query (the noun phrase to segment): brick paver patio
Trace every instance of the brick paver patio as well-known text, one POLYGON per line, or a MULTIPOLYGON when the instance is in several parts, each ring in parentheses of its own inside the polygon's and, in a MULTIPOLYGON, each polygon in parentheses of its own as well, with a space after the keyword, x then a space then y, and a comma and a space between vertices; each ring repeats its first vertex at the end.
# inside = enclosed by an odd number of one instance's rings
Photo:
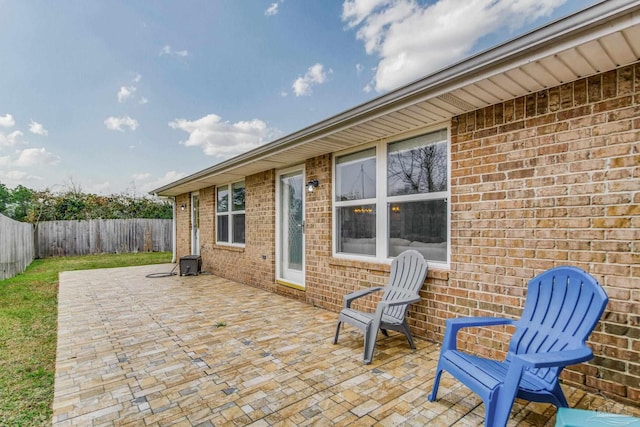
MULTIPOLYGON (((367 366, 362 364, 362 335, 352 328, 345 327, 338 345, 332 343, 337 314, 290 299, 214 276, 147 278, 146 274, 171 271, 173 264, 139 267, 67 272, 60 276, 58 345, 53 412, 53 426, 211 426, 234 425, 273 426, 327 425, 387 425, 472 426, 483 424, 484 407, 479 399, 447 374, 443 375, 438 402, 427 402, 440 346, 423 340, 416 339, 417 351, 410 350, 401 333, 379 339, 373 363, 367 366)), ((509 426, 554 426, 555 408, 549 405, 516 401, 509 426)), ((571 406, 639 415, 640 409, 622 406, 573 388, 565 388, 571 406)))

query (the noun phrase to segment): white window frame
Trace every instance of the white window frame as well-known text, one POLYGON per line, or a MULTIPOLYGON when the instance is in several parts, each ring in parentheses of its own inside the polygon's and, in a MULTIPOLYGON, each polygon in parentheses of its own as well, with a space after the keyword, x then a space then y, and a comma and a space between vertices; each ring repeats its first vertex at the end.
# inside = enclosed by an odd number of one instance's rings
POLYGON ((215 205, 214 209, 215 213, 215 239, 217 245, 223 245, 239 247, 245 247, 246 243, 246 180, 240 180, 225 184, 216 186, 214 195, 215 205), (245 243, 234 243, 233 240, 233 215, 245 215, 245 243), (233 206, 232 199, 233 191, 232 193, 233 185, 243 183, 245 190, 245 210, 234 211, 232 208, 233 206), (222 241, 218 240, 218 218, 225 216, 228 218, 228 241, 222 241), (218 193, 219 189, 222 189, 226 187, 228 194, 228 208, 226 212, 218 212, 218 193))
POLYGON ((393 258, 388 255, 388 204, 395 203, 434 200, 440 200, 444 199, 447 203, 447 261, 427 260, 431 266, 441 268, 449 268, 451 255, 451 133, 449 124, 440 124, 440 125, 422 129, 418 131, 393 138, 388 138, 375 143, 364 144, 344 151, 334 153, 332 164, 332 176, 337 177, 336 170, 336 158, 374 147, 376 151, 376 198, 342 201, 336 201, 336 193, 337 179, 333 180, 331 197, 333 202, 332 221, 333 238, 332 243, 332 254, 334 258, 371 262, 390 263, 393 258), (388 146, 393 143, 431 133, 441 130, 446 130, 447 136, 447 191, 396 196, 387 196, 387 162, 388 146), (363 255, 338 252, 337 213, 340 207, 374 204, 376 208, 376 255, 363 255))

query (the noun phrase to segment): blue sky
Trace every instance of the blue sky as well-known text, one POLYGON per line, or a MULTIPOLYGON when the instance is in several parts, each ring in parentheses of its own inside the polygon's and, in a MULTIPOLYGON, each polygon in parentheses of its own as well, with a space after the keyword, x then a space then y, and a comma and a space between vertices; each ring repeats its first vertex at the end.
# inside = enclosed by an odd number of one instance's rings
POLYGON ((0 181, 11 188, 19 185, 58 192, 72 187, 98 194, 130 193, 141 194, 351 108, 462 59, 594 3, 586 0, 225 0, 190 1, 70 0, 0 0, 0 181))

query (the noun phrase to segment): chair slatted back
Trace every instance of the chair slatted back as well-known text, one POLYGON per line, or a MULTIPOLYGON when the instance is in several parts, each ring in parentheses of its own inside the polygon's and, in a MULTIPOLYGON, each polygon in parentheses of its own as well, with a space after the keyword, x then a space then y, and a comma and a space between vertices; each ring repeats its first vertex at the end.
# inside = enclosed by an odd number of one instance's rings
MULTIPOLYGON (((414 250, 407 250, 402 253, 392 261, 389 281, 384 293, 382 300, 387 301, 392 301, 409 296, 418 295, 427 275, 428 265, 423 256, 418 252, 414 250)), ((400 321, 404 319, 409 305, 403 305, 390 307, 385 310, 384 314, 400 321)))
MULTIPOLYGON (((529 282, 526 300, 522 316, 516 323, 516 330, 510 342, 507 360, 511 353, 545 353, 567 349, 576 349, 586 345, 585 342, 599 320, 608 302, 608 297, 596 280, 586 272, 574 267, 564 266, 551 269, 534 278, 529 282)), ((557 377, 561 368, 544 368, 528 372, 550 383, 557 377)))

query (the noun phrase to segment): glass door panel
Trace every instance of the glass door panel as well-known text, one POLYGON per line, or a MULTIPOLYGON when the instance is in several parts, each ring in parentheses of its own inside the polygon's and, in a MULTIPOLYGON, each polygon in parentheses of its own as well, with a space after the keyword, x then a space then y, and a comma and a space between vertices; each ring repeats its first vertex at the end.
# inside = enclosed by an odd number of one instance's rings
POLYGON ((280 200, 279 206, 280 212, 278 262, 280 279, 304 287, 304 188, 302 170, 280 175, 278 180, 280 200))

